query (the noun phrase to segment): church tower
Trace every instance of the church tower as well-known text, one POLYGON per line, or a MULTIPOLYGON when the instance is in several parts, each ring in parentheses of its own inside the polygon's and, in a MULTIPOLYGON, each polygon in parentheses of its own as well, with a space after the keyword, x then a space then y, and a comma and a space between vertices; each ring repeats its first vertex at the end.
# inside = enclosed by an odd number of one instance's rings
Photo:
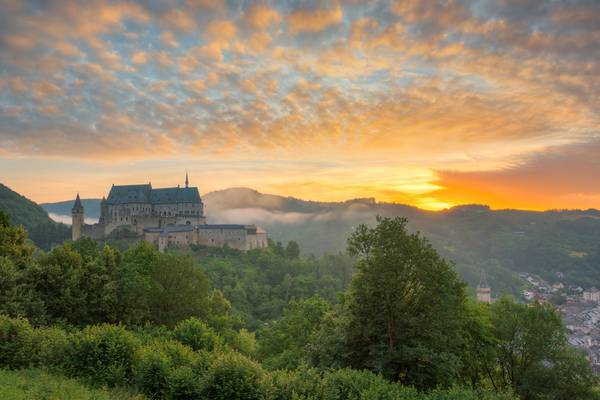
POLYGON ((84 209, 80 199, 80 197, 78 193, 72 210, 72 240, 75 241, 79 239, 82 235, 82 233, 84 222, 84 209))
POLYGON ((491 289, 487 281, 485 270, 481 269, 481 274, 480 281, 477 287, 477 300, 481 302, 490 303, 492 302, 491 295, 491 289))

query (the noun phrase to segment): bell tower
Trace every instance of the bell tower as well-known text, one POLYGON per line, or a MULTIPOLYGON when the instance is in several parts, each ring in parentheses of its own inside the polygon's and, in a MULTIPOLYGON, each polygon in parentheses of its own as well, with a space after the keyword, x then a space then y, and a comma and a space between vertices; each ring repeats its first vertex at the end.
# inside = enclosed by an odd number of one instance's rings
POLYGON ((83 228, 84 224, 84 209, 80 199, 79 192, 76 197, 74 205, 72 209, 72 240, 75 241, 79 239, 82 235, 83 228))
POLYGON ((491 289, 489 285, 486 277, 485 270, 481 269, 481 274, 480 281, 477 287, 477 300, 481 302, 490 303, 492 302, 491 295, 491 289))

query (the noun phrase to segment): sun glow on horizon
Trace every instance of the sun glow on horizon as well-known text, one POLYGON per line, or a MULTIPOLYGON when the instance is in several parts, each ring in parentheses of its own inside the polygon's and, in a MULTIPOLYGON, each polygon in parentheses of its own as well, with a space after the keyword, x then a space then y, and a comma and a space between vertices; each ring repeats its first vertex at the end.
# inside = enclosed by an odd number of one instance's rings
POLYGON ((109 0, 84 4, 66 1, 49 4, 19 0, 0 3, 0 182, 39 202, 67 200, 79 191, 86 197, 101 197, 113 183, 151 182, 165 187, 181 183, 181 172, 189 169, 202 192, 238 186, 251 187, 263 192, 323 201, 339 201, 366 196, 436 210, 467 203, 487 204, 494 208, 550 209, 555 208, 600 208, 600 162, 600 111, 598 107, 600 72, 597 39, 600 29, 600 4, 581 2, 574 14, 572 2, 558 0, 541 7, 522 7, 514 1, 452 1, 434 5, 416 0, 359 2, 202 2, 176 1, 171 3, 109 0))

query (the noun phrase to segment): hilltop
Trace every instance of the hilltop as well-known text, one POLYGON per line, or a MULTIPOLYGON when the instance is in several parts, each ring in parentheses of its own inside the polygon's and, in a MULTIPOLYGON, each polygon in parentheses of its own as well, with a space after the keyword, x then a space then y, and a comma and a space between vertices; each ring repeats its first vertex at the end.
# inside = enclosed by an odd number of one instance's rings
POLYGON ((42 207, 4 185, 0 183, 0 211, 7 213, 10 217, 13 224, 18 225, 22 225, 28 230, 30 239, 38 246, 44 249, 48 249, 54 244, 62 243, 66 239, 71 237, 70 228, 51 219, 48 214, 42 207))
MULTIPOLYGON (((327 252, 334 253, 345 250, 347 237, 354 227, 361 223, 373 225, 377 216, 402 216, 408 218, 410 229, 421 232, 430 239, 435 248, 446 258, 453 261, 462 278, 472 286, 477 284, 481 268, 486 269, 494 290, 505 293, 516 293, 524 283, 517 275, 522 272, 534 273, 551 282, 556 282, 559 271, 564 277, 563 282, 586 286, 600 285, 600 219, 600 210, 556 210, 543 212, 516 210, 493 210, 483 205, 464 205, 441 211, 430 211, 407 205, 377 202, 373 199, 355 199, 342 202, 320 202, 262 193, 248 188, 231 188, 205 194, 203 198, 209 223, 228 223, 234 221, 258 224, 268 229, 271 238, 277 241, 296 240, 305 253, 321 254, 327 252)), ((42 205, 46 211, 70 218, 71 200, 62 202, 42 205)), ((99 214, 99 199, 87 199, 83 201, 87 218, 97 218, 99 214)))

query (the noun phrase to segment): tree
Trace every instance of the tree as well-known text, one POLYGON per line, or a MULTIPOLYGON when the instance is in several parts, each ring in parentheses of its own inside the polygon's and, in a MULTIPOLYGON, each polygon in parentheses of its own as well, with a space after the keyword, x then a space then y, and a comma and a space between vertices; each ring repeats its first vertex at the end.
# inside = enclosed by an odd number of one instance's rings
POLYGON ((511 388, 524 399, 593 399, 592 388, 595 382, 589 362, 580 354, 569 347, 566 341, 565 331, 561 319, 552 306, 535 303, 531 305, 520 304, 505 296, 491 306, 491 313, 497 341, 497 357, 488 369, 495 370, 495 374, 490 376, 495 387, 500 388, 511 388))
POLYGON ((304 350, 311 336, 319 326, 323 317, 330 309, 330 304, 318 296, 309 299, 298 301, 292 300, 283 314, 282 318, 274 322, 269 326, 260 331, 260 347, 259 354, 266 366, 276 369, 293 369, 299 366, 304 357, 304 350))
POLYGON ((149 307, 149 319, 155 323, 173 326, 179 321, 192 317, 206 318, 208 305, 208 281, 203 271, 194 264, 191 256, 172 254, 159 254, 151 266, 151 283, 148 295, 149 307))
POLYGON ((292 240, 288 242, 288 243, 285 250, 286 257, 289 259, 298 259, 300 255, 300 249, 298 243, 292 240))
POLYGON ((348 301, 348 325, 346 329, 346 362, 354 368, 371 370, 381 373, 388 378, 424 388, 431 388, 441 385, 451 385, 456 379, 456 371, 460 368, 465 295, 464 285, 457 277, 450 264, 443 260, 425 239, 417 234, 409 234, 406 229, 406 219, 398 218, 391 219, 378 217, 376 228, 360 225, 348 239, 348 252, 358 258, 357 272, 351 284, 348 301))

